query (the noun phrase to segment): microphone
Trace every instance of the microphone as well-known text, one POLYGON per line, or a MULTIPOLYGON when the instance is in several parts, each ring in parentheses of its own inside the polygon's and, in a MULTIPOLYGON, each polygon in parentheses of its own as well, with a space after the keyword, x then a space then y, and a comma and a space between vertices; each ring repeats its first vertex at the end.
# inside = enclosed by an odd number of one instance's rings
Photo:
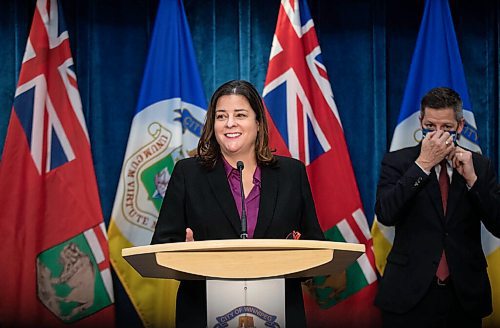
POLYGON ((244 164, 242 161, 238 161, 237 164, 237 168, 239 172, 240 176, 240 180, 241 200, 241 231, 240 238, 242 239, 246 239, 248 238, 247 229, 247 222, 245 206, 245 199, 243 183, 243 176, 242 172, 244 168, 244 164))

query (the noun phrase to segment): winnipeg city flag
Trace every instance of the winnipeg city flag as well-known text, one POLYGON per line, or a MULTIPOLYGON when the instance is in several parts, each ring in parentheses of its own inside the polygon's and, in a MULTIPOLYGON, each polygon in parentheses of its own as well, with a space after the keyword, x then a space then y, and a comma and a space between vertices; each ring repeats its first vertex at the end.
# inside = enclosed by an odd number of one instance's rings
POLYGON ((276 149, 278 154, 295 157, 305 163, 320 223, 328 240, 366 244, 366 253, 344 272, 339 276, 316 277, 305 292, 305 299, 308 327, 323 327, 331 325, 338 327, 377 327, 380 323, 378 310, 372 305, 377 284, 371 235, 361 202, 338 111, 335 104, 331 87, 323 61, 313 21, 305 0, 287 1, 283 0, 280 7, 263 94, 270 125, 271 147, 276 149))
POLYGON ((123 248, 150 244, 159 212, 174 164, 179 159, 190 156, 195 153, 205 116, 206 101, 197 67, 189 29, 182 2, 177 0, 160 1, 135 115, 131 125, 127 147, 115 199, 109 230, 110 248, 112 264, 130 299, 146 327, 173 327, 175 323, 175 305, 178 282, 174 280, 150 279, 141 277, 120 255, 123 248))
MULTIPOLYGON (((463 147, 480 152, 477 129, 467 88, 466 81, 450 10, 447 0, 428 0, 426 3, 406 86, 403 98, 397 125, 393 137, 390 150, 392 151, 418 144, 422 137, 419 119, 419 108, 421 98, 432 88, 442 86, 450 87, 459 93, 463 101, 464 116, 466 123, 458 142, 463 147)), ((485 327, 500 327, 500 240, 491 235, 482 225, 482 234, 483 250, 488 260, 488 271, 491 282, 493 294, 493 314, 482 322, 485 327)), ((394 237, 394 228, 385 226, 375 220, 372 230, 377 267, 382 275, 385 267, 386 258, 391 248, 394 237)))
POLYGON ((114 314, 113 295, 107 240, 92 159, 90 143, 82 108, 68 36, 61 7, 55 0, 47 1, 38 0, 36 6, 19 76, 2 156, 2 168, 0 172, 0 205, 0 231, 2 238, 0 253, 1 278, 0 283, 0 327, 59 327, 71 325, 77 327, 114 326, 114 314))

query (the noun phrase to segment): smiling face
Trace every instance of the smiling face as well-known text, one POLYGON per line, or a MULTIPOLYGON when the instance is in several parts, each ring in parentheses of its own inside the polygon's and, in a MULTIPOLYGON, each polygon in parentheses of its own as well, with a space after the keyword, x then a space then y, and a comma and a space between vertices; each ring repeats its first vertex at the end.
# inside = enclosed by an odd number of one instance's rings
POLYGON ((256 115, 245 96, 232 94, 221 96, 216 103, 214 128, 215 136, 224 157, 238 159, 235 157, 244 158, 250 156, 255 156, 255 145, 259 126, 256 119, 256 115))

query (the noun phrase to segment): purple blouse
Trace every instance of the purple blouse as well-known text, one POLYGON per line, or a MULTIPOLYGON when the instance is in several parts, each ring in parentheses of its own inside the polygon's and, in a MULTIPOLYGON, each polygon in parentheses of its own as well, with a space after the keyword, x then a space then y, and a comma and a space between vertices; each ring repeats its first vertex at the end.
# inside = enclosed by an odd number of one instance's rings
MULTIPOLYGON (((245 205, 247 217, 247 232, 249 238, 253 238, 257 220, 260 201, 261 181, 261 170, 258 165, 253 176, 253 182, 254 186, 244 201, 245 205)), ((240 176, 238 170, 234 168, 223 158, 224 167, 231 191, 237 207, 239 214, 241 218, 242 209, 241 207, 242 203, 240 185, 240 176)))

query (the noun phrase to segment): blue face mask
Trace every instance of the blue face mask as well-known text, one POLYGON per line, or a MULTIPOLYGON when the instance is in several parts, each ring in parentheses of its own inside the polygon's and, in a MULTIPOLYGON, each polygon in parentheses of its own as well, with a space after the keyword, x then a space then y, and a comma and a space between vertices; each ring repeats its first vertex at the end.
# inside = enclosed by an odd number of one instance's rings
MULTIPOLYGON (((456 145, 457 145, 457 132, 455 131, 445 131, 448 132, 453 139, 453 143, 456 145)), ((422 139, 429 133, 435 131, 435 130, 430 129, 422 128, 422 135, 423 135, 422 139)))

